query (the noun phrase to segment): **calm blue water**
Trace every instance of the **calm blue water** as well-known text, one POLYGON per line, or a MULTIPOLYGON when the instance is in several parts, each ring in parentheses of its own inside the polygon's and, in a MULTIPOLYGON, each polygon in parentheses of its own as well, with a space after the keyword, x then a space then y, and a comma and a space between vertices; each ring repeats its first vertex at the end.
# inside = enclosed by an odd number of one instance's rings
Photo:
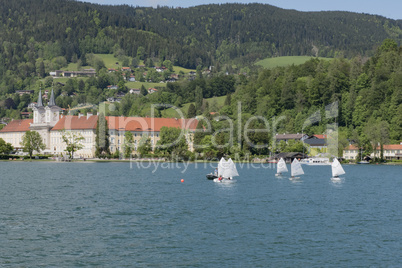
POLYGON ((330 167, 304 167, 306 174, 296 183, 287 178, 279 179, 274 176, 276 170, 264 168, 260 165, 238 167, 240 177, 231 185, 215 183, 206 179, 205 174, 213 170, 210 165, 190 164, 185 173, 183 164, 167 164, 153 172, 155 165, 139 168, 135 163, 130 169, 130 163, 104 163, 0 162, 0 267, 125 267, 178 267, 396 267, 400 267, 402 262, 402 194, 402 166, 344 166, 346 174, 342 183, 333 184, 330 180, 330 167))

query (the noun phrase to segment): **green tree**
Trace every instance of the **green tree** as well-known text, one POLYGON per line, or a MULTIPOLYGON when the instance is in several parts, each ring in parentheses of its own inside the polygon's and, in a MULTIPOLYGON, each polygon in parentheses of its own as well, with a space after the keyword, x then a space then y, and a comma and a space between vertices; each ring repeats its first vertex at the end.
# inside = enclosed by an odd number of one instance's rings
POLYGON ((173 72, 173 65, 171 61, 170 60, 166 60, 163 62, 163 66, 167 68, 169 71, 173 72))
POLYGON ((105 117, 103 113, 101 113, 98 118, 98 120, 96 130, 96 145, 95 156, 99 158, 103 158, 108 157, 110 156, 109 139, 109 133, 108 124, 105 117))
POLYGON ((15 149, 13 147, 10 143, 6 143, 1 137, 0 140, 0 154, 8 154, 15 149))
POLYGON ((148 135, 144 135, 140 140, 139 143, 138 152, 139 152, 141 157, 142 157, 148 154, 152 151, 152 147, 150 137, 149 139, 148 135))
POLYGON ((30 157, 31 160, 32 158, 33 151, 37 151, 38 153, 42 150, 45 149, 45 145, 42 140, 42 138, 38 132, 34 131, 26 131, 22 138, 22 140, 21 144, 23 147, 23 151, 28 153, 30 157))
POLYGON ((148 92, 143 84, 142 86, 141 84, 140 93, 142 96, 146 96, 148 93, 148 92))
POLYGON ((126 133, 125 131, 124 148, 124 157, 126 158, 130 158, 133 150, 134 140, 133 134, 129 131, 127 131, 126 133))
POLYGON ((197 150, 203 154, 204 159, 210 160, 214 158, 217 158, 218 154, 218 150, 213 146, 212 137, 212 135, 205 135, 202 139, 198 144, 199 146, 200 144, 203 148, 197 150))
POLYGON ((189 106, 187 114, 187 118, 194 118, 196 115, 196 109, 194 104, 192 102, 189 106))
POLYGON ((178 128, 168 127, 162 127, 160 131, 160 139, 157 147, 158 151, 164 153, 168 156, 176 156, 179 158, 185 158, 188 154, 188 146, 186 141, 185 134, 182 130, 178 128))
POLYGON ((231 94, 228 94, 225 99, 224 105, 226 106, 226 105, 230 106, 231 104, 231 94))
POLYGON ((62 130, 61 132, 63 141, 66 145, 66 149, 65 150, 69 155, 70 159, 73 160, 74 158, 74 152, 75 152, 83 148, 83 146, 81 143, 82 140, 84 140, 84 138, 81 133, 79 133, 68 131, 62 130))
POLYGON ((200 111, 203 101, 203 92, 201 87, 200 86, 196 86, 195 93, 195 107, 196 111, 200 111))
POLYGON ((378 119, 379 120, 375 120, 371 117, 369 121, 363 130, 364 133, 370 142, 374 152, 374 161, 376 158, 378 147, 379 144, 380 146, 381 154, 380 158, 383 159, 383 145, 387 142, 389 141, 389 124, 385 121, 378 119))
POLYGON ((136 55, 139 60, 144 60, 145 56, 145 48, 141 46, 139 46, 137 50, 137 55, 136 55))

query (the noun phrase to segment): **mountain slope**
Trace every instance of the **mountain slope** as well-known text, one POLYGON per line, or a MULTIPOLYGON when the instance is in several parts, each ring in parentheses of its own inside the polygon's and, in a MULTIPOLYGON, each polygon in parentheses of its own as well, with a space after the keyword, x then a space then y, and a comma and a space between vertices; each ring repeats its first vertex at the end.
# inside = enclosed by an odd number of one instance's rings
POLYGON ((0 0, 0 40, 2 44, 0 51, 3 55, 0 60, 4 67, 0 71, 15 70, 17 64, 25 60, 33 62, 39 58, 51 59, 60 55, 71 61, 73 57, 80 58, 87 53, 114 53, 119 47, 128 56, 151 57, 168 59, 178 65, 194 68, 200 64, 204 66, 236 62, 242 65, 249 64, 257 59, 273 56, 302 55, 331 57, 340 54, 349 57, 356 55, 371 55, 374 48, 387 38, 392 38, 399 43, 402 39, 402 21, 397 21, 378 16, 345 12, 301 12, 281 9, 273 6, 261 4, 240 4, 206 5, 180 9, 163 7, 155 9, 150 8, 123 6, 105 6, 66 0, 16 0, 12 1, 0 0))

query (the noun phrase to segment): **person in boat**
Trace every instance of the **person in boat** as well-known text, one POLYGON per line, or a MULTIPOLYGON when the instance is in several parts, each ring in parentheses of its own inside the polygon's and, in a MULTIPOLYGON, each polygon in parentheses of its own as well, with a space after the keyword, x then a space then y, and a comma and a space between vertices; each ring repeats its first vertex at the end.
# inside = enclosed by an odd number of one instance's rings
POLYGON ((222 179, 222 175, 219 176, 219 181, 222 181, 223 177, 222 179))
POLYGON ((218 174, 218 169, 216 168, 214 172, 214 175, 217 176, 218 174))

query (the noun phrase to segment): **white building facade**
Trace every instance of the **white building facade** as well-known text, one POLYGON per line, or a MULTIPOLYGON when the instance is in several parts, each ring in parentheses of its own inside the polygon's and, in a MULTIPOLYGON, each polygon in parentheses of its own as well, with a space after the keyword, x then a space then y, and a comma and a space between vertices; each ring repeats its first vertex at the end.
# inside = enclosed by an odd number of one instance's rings
MULTIPOLYGON (((96 131, 98 116, 92 114, 73 116, 68 115, 66 116, 60 115, 61 108, 55 105, 53 91, 48 106, 44 107, 42 103, 41 92, 38 100, 38 104, 33 108, 34 114, 33 119, 13 120, 0 131, 0 137, 17 149, 22 148, 21 144, 23 135, 29 130, 38 132, 41 136, 46 148, 41 153, 57 156, 63 156, 67 154, 66 149, 66 143, 62 140, 63 132, 70 132, 83 137, 80 142, 83 148, 74 153, 74 156, 80 158, 92 158, 95 156, 96 140, 96 131)), ((118 151, 123 152, 125 144, 125 133, 129 131, 133 134, 134 144, 130 146, 134 149, 133 154, 136 154, 141 140, 144 136, 150 138, 152 148, 156 148, 155 147, 160 138, 160 131, 162 127, 173 127, 182 129, 187 141, 190 150, 193 151, 193 135, 198 123, 196 119, 159 118, 127 117, 120 117, 110 116, 105 118, 108 124, 109 134, 110 149, 111 153, 118 151)))

